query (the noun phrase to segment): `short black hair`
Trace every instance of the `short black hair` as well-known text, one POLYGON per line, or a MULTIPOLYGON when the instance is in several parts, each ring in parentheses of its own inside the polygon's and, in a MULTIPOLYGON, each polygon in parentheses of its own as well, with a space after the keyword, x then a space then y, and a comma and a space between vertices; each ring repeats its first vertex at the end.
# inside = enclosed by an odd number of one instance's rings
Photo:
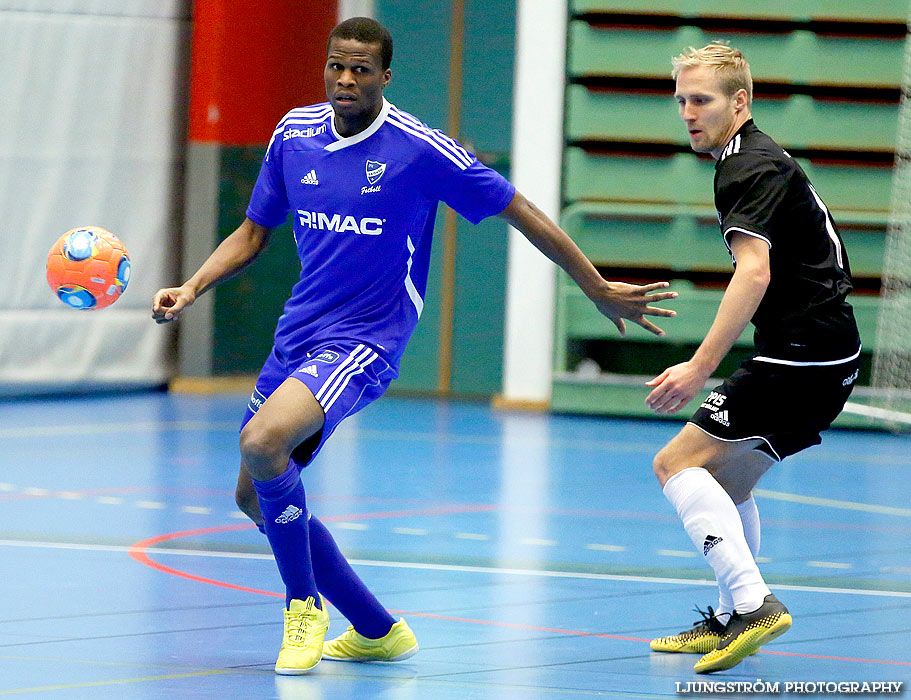
POLYGON ((393 52, 393 44, 391 35, 385 27, 374 19, 363 17, 355 17, 344 21, 334 27, 329 36, 329 45, 333 38, 354 40, 367 44, 378 44, 380 48, 380 54, 383 70, 390 68, 393 52))

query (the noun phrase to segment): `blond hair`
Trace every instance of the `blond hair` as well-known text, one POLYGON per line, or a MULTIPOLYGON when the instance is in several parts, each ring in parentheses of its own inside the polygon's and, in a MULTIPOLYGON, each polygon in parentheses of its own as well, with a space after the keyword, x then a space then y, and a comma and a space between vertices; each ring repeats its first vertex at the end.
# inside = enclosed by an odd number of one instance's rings
POLYGON ((690 46, 680 54, 672 59, 672 76, 675 80, 684 69, 705 65, 714 69, 719 77, 723 93, 729 97, 734 95, 738 90, 742 89, 746 90, 748 106, 752 103, 753 89, 751 72, 749 65, 741 51, 730 46, 728 42, 719 40, 699 49, 690 46))

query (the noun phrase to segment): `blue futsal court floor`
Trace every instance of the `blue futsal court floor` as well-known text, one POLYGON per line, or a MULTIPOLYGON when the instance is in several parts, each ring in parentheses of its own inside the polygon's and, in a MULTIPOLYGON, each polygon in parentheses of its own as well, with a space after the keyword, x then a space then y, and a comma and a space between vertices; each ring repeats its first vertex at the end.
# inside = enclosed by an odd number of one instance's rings
MULTIPOLYGON (((265 539, 234 509, 233 492, 237 466, 237 428, 246 396, 197 397, 152 393, 73 399, 5 401, 0 413, 0 694, 52 699, 225 698, 444 700, 535 698, 667 698, 696 680, 781 682, 818 682, 911 681, 911 438, 871 432, 830 431, 821 445, 772 468, 756 492, 762 523, 761 565, 769 584, 794 615, 793 629, 732 670, 706 677, 691 672, 697 656, 651 654, 647 639, 686 628, 696 617, 691 608, 717 602, 707 569, 651 475, 651 457, 681 424, 497 412, 481 404, 386 397, 342 425, 304 477, 311 510, 328 525, 357 570, 385 605, 408 620, 422 645, 419 655, 399 664, 353 664, 325 661, 308 677, 276 677, 272 670, 282 633, 282 586, 265 539)), ((344 630, 345 621, 330 607, 332 637, 344 630)))

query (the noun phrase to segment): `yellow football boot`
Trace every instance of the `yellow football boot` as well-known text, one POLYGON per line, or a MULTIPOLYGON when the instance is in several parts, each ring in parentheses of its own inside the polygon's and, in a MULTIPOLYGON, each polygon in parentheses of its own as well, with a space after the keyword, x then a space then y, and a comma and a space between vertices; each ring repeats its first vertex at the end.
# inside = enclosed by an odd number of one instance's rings
POLYGON ((322 656, 326 659, 341 661, 384 661, 391 662, 405 660, 418 652, 419 648, 416 638, 404 619, 399 619, 386 635, 378 639, 371 639, 361 635, 351 626, 340 636, 323 644, 322 656))
POLYGON ((323 609, 316 608, 315 600, 312 596, 303 600, 291 599, 289 609, 284 611, 284 632, 282 644, 275 667, 275 673, 282 675, 301 675, 309 672, 321 661, 324 638, 329 626, 329 617, 326 607, 325 601, 321 599, 323 609))

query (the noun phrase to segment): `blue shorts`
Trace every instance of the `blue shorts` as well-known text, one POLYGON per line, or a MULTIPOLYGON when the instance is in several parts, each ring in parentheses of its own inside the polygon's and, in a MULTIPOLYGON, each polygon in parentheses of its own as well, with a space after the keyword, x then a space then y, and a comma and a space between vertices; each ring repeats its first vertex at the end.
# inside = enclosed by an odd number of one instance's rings
POLYGON ((323 408, 325 419, 322 429, 292 452, 291 461, 301 469, 307 466, 318 453, 325 442, 342 420, 360 410, 381 396, 397 373, 373 348, 355 341, 335 341, 317 345, 300 360, 288 362, 273 349, 265 363, 258 378, 241 425, 242 429, 274 391, 287 379, 292 377, 306 385, 323 408))

